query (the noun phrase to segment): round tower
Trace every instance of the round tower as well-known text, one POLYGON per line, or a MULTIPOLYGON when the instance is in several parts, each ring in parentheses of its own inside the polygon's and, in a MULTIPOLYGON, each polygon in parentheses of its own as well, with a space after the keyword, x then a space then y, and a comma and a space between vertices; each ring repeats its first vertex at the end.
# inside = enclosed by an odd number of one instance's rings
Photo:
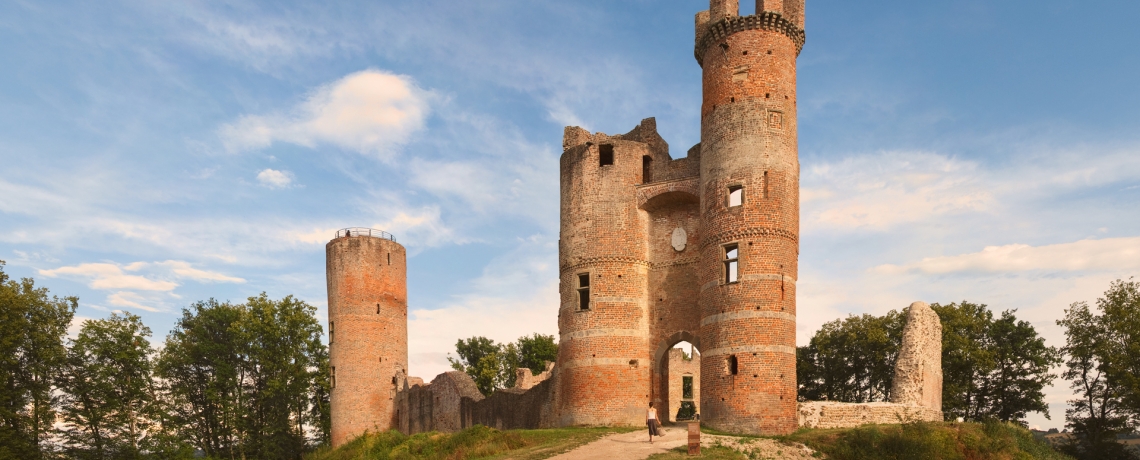
POLYGON ((645 216, 638 209, 636 188, 642 181, 643 159, 651 153, 647 144, 602 134, 590 135, 579 127, 568 127, 564 143, 565 150, 560 159, 561 188, 560 271, 559 347, 558 370, 560 376, 558 410, 560 416, 559 425, 636 425, 644 423, 644 411, 650 396, 651 351, 649 345, 649 320, 646 302, 648 275, 645 216))
POLYGON ((738 0, 711 0, 709 11, 698 14, 695 56, 702 67, 703 88, 700 177, 703 238, 699 262, 701 325, 701 421, 714 428, 739 433, 786 434, 797 428, 795 336, 799 217, 799 173, 796 118, 796 59, 803 45, 803 0, 757 0, 757 15, 738 17, 738 0))
POLYGON ((396 427, 395 396, 398 384, 402 384, 407 372, 408 353, 407 342, 407 308, 406 251, 389 233, 361 227, 339 230, 326 247, 331 395, 331 431, 333 447, 339 446, 368 431, 381 431, 396 427))

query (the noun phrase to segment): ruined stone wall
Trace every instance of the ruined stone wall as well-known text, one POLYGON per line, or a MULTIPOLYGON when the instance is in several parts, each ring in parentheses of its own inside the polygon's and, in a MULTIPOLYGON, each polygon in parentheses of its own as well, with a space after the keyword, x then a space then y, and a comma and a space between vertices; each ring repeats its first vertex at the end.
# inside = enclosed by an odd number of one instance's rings
POLYGON ((702 229, 699 263, 701 326, 701 415, 703 424, 725 431, 760 434, 791 433, 797 426, 795 351, 795 286, 798 270, 799 199, 796 109, 796 61, 802 42, 797 39, 802 32, 774 13, 737 18, 738 1, 713 0, 710 5, 710 20, 694 51, 703 71, 703 90, 700 181, 702 229), (724 262, 731 247, 738 249, 738 280, 727 281, 724 262), (730 206, 729 193, 739 186, 744 198, 740 206, 730 206))
POLYGON ((884 402, 862 403, 850 403, 819 401, 799 403, 798 420, 800 426, 806 428, 845 428, 858 426, 866 424, 895 424, 916 421, 942 421, 942 411, 924 407, 884 402))
POLYGON ((544 371, 536 375, 528 368, 520 368, 516 370, 516 380, 514 388, 521 390, 527 390, 550 378, 555 364, 556 363, 547 361, 544 371))
POLYGON ((925 302, 913 302, 907 311, 907 322, 904 328, 902 342, 896 363, 891 400, 896 403, 921 406, 941 411, 942 403, 942 387, 943 379, 941 358, 942 346, 942 327, 939 316, 925 302))
POLYGON ((380 431, 392 428, 396 417, 394 400, 398 386, 403 384, 408 361, 407 329, 406 253, 403 246, 389 239, 367 236, 350 236, 333 239, 326 246, 326 269, 328 290, 330 377, 333 384, 330 397, 332 444, 338 446, 367 431, 380 431))
POLYGON ((435 377, 430 384, 408 385, 397 398, 400 403, 399 412, 406 415, 402 416, 400 422, 400 431, 407 434, 435 431, 444 432, 454 432, 471 425, 469 421, 465 423, 463 415, 464 400, 476 402, 484 399, 474 382, 465 372, 451 371, 435 377))
POLYGON ((700 399, 700 354, 695 349, 690 359, 685 359, 683 350, 678 348, 671 348, 668 354, 667 366, 668 382, 667 403, 661 406, 667 409, 660 414, 664 420, 675 420, 682 401, 692 401, 699 409, 700 399), (693 379, 692 398, 683 398, 683 377, 689 377, 693 379))

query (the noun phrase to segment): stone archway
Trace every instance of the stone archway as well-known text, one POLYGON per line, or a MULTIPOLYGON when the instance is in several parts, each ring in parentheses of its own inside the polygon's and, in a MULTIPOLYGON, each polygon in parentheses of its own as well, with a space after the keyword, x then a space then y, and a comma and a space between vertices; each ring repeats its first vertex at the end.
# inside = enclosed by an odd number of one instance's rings
POLYGON ((655 384, 653 400, 663 421, 675 421, 676 414, 682 400, 684 376, 688 375, 691 379, 694 392, 692 396, 695 404, 699 400, 695 390, 699 387, 699 360, 692 362, 693 355, 688 363, 680 359, 680 353, 669 353, 678 344, 684 342, 691 344, 698 357, 700 348, 698 335, 688 331, 678 331, 671 334, 665 339, 660 342, 654 353, 654 380, 655 384))

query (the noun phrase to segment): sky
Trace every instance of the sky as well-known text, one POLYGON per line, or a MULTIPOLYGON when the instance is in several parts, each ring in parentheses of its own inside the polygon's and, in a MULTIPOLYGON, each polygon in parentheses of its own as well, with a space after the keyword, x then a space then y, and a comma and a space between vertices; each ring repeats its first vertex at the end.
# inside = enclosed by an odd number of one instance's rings
MULTIPOLYGON (((558 156, 564 125, 611 133, 624 133, 651 116, 677 158, 699 141, 700 69, 693 57, 693 15, 709 5, 698 0, 558 1, 537 0, 333 2, 157 2, 124 0, 35 2, 11 0, 0 3, 0 259, 14 278, 31 277, 54 294, 80 297, 77 321, 125 310, 143 316, 159 345, 189 304, 210 298, 240 302, 263 291, 276 299, 291 294, 315 306, 323 324, 326 317, 324 246, 340 227, 371 227, 389 231, 409 250, 410 374, 429 378, 447 369, 446 356, 459 338, 481 335, 505 342, 535 332, 557 335, 558 156)), ((1140 2, 1034 0, 934 2, 807 0, 805 46, 798 60, 801 232, 797 338, 802 346, 823 323, 853 314, 882 314, 915 302, 980 302, 1032 323, 1051 346, 1065 344, 1057 321, 1072 302, 1095 301, 1113 281, 1140 274, 1140 31, 1140 2)), ((1061 428, 1071 389, 1060 379, 1046 391, 1052 420, 1031 413, 1030 425, 1061 428)))

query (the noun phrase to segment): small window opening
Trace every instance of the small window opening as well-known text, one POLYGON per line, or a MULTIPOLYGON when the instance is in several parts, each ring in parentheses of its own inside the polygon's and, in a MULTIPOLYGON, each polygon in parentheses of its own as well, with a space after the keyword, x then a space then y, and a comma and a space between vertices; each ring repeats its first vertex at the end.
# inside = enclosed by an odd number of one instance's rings
POLYGON ((335 323, 330 321, 329 324, 329 342, 330 346, 333 343, 334 339, 334 327, 335 323))
POLYGON ((741 206, 743 199, 743 186, 738 185, 728 187, 729 193, 728 206, 731 207, 741 206))
POLYGON ((693 376, 682 376, 682 399, 693 399, 693 376))
POLYGON ((614 165, 614 156, 613 145, 609 144, 603 144, 599 146, 599 165, 603 166, 614 165))
POLYGON ((643 183, 650 183, 652 180, 652 157, 647 155, 643 157, 642 184, 643 183))
POLYGON ((725 254, 724 258, 725 274, 725 283, 734 283, 738 281, 738 271, 739 253, 737 244, 732 244, 724 246, 725 254))
POLYGON ((738 360, 736 355, 730 355, 728 359, 728 368, 730 375, 738 375, 738 360))
POLYGON ((770 93, 766 93, 765 96, 765 98, 770 98, 770 93))
POLYGON ((330 387, 335 389, 336 385, 336 368, 331 366, 330 371, 330 387))
POLYGON ((748 55, 748 51, 746 49, 744 52, 743 50, 743 55, 748 55))
POLYGON ((391 265, 391 258, 390 253, 387 253, 387 264, 390 265, 391 265))
POLYGON ((589 273, 578 274, 578 288, 579 304, 580 310, 590 310, 590 278, 589 273))
POLYGON ((397 377, 395 376, 393 376, 391 380, 392 385, 394 386, 398 384, 397 381, 397 377))
POLYGON ((763 184, 762 194, 764 199, 767 199, 769 196, 769 175, 767 171, 765 171, 762 178, 763 184))
POLYGON ((380 314, 381 308, 379 303, 377 303, 376 306, 376 314, 380 314))

